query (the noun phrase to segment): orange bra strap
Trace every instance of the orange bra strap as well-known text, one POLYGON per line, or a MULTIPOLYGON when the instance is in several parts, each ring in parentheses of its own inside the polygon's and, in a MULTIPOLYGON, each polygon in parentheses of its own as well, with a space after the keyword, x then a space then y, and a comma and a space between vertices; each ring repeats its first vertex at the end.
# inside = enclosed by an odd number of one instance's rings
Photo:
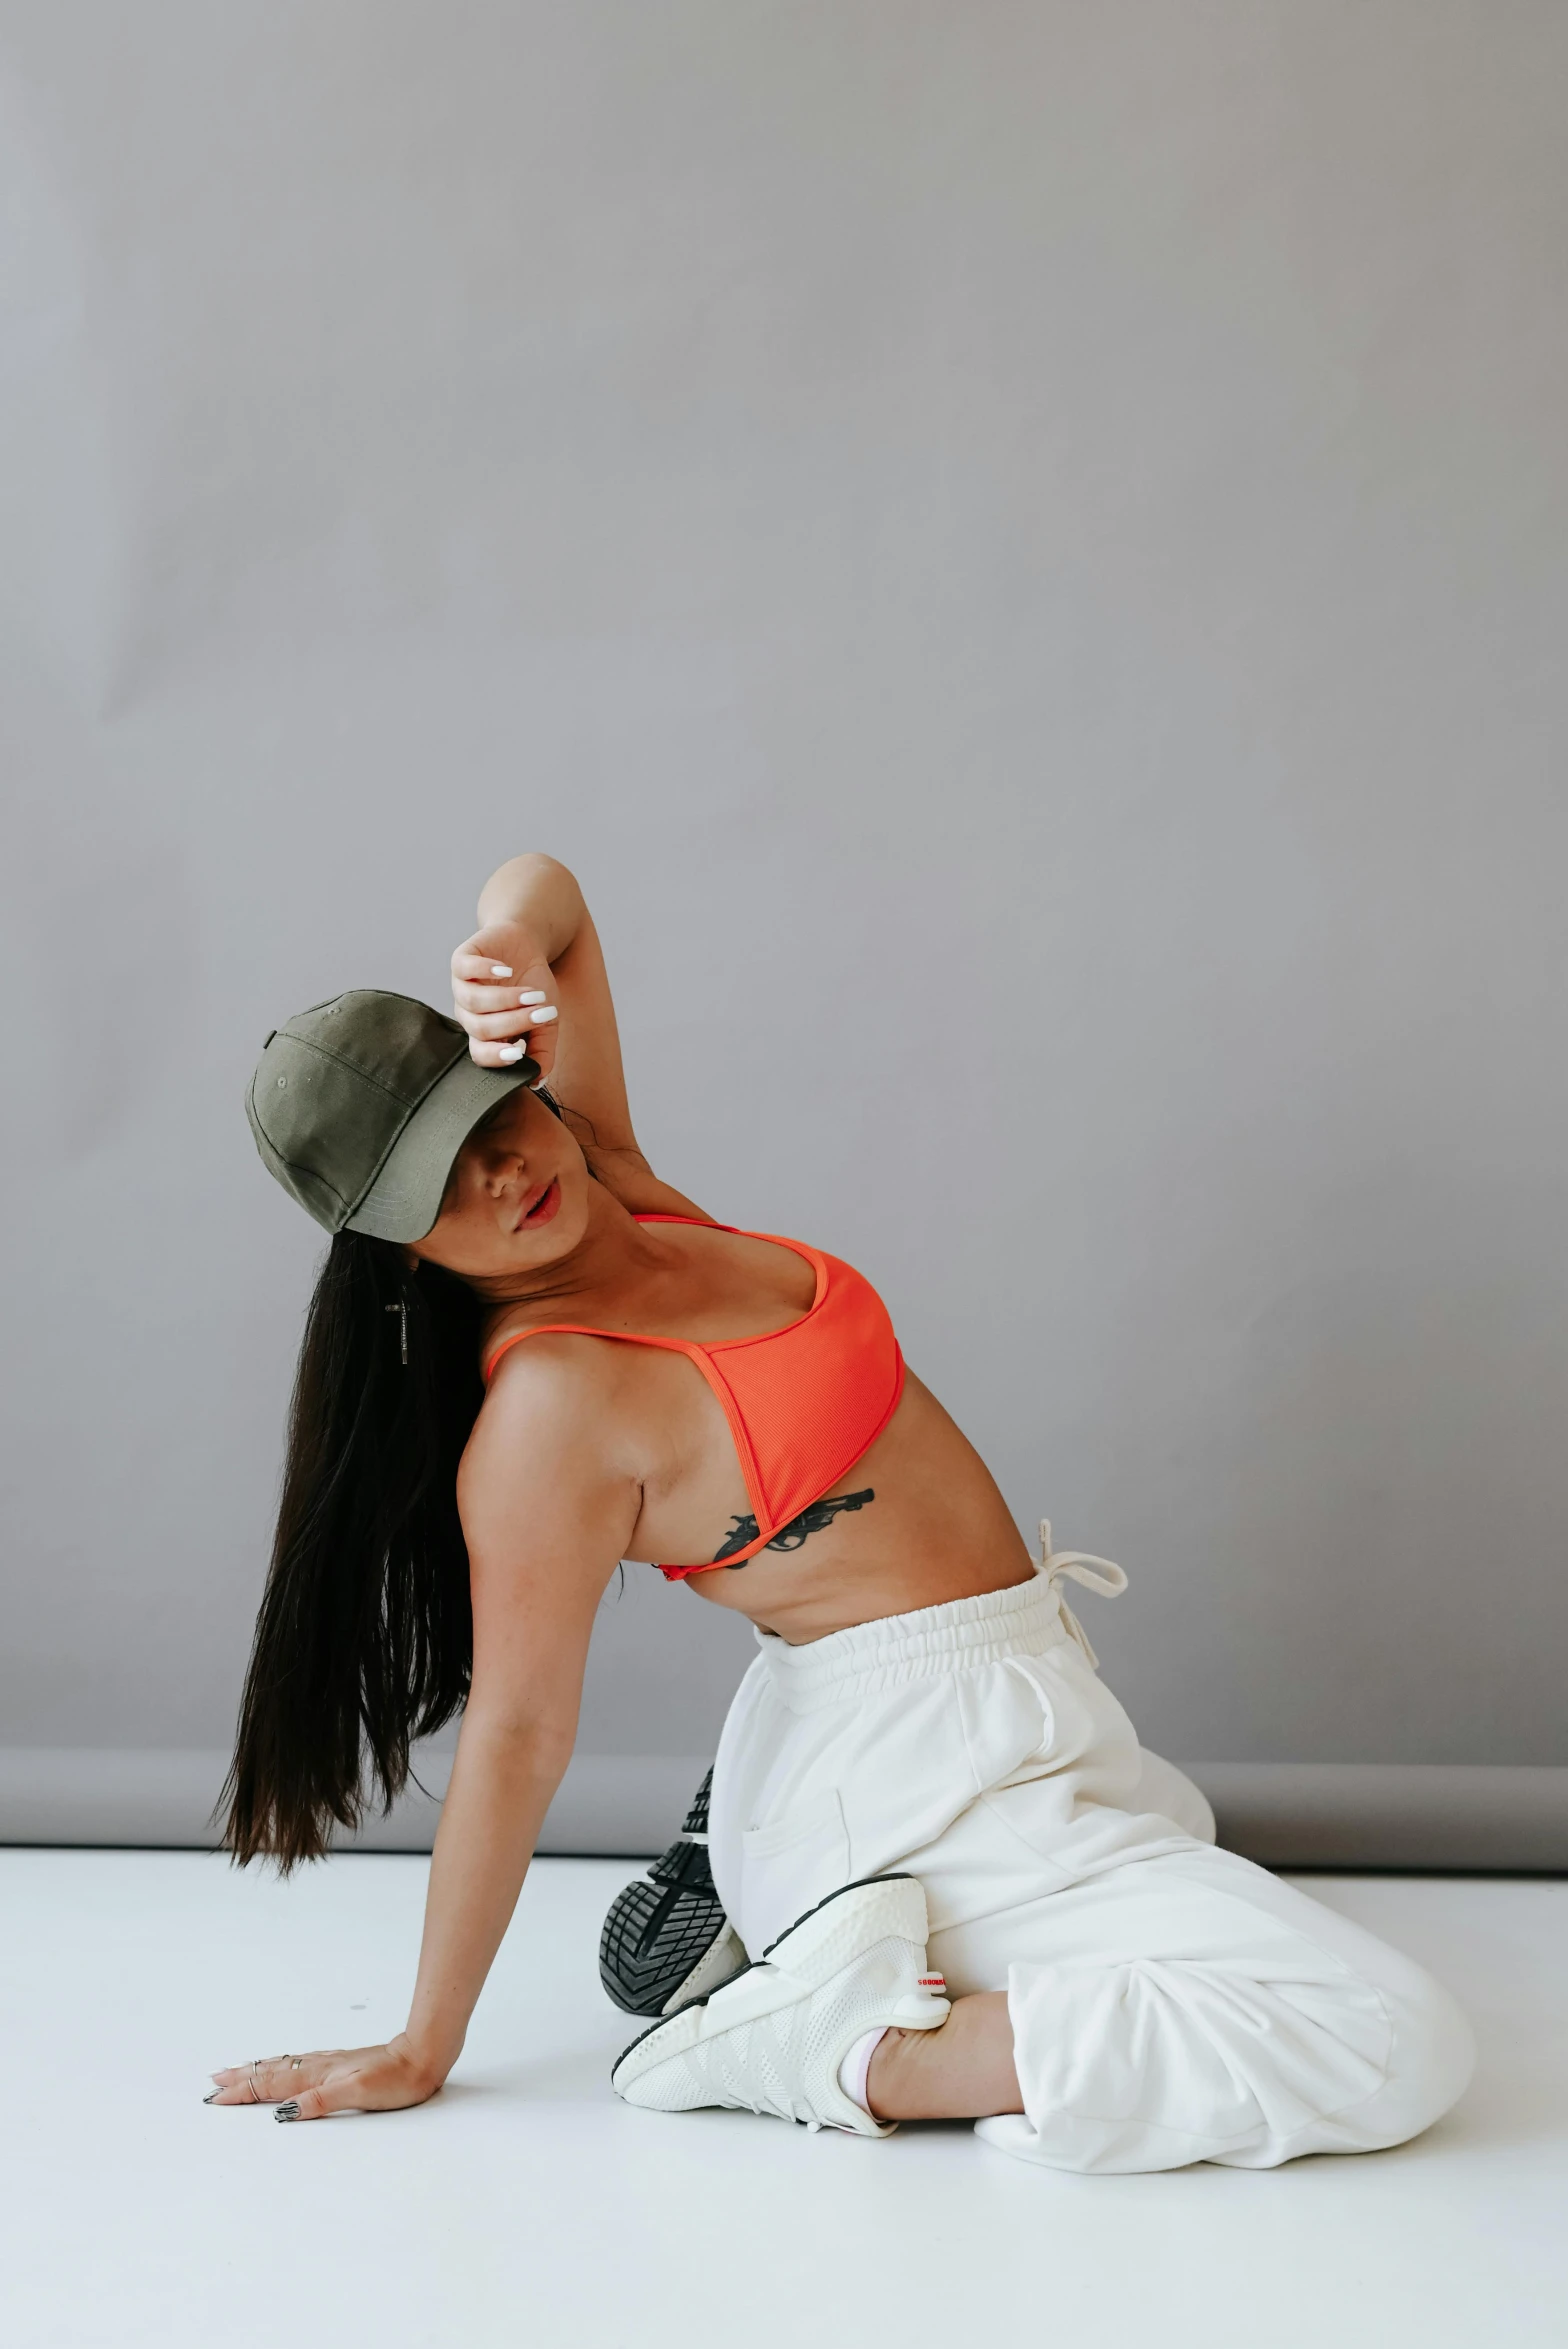
POLYGON ((488 1384, 498 1363, 509 1350, 533 1336, 548 1334, 577 1334, 609 1339, 616 1342, 639 1343, 696 1354, 701 1350, 694 1342, 643 1333, 606 1331, 589 1325, 558 1324, 539 1326, 515 1332, 500 1343, 483 1367, 482 1378, 488 1384))
POLYGON ((662 1213, 635 1214, 633 1219, 640 1224, 657 1223, 686 1225, 695 1228, 706 1228, 717 1229, 740 1236, 758 1236, 742 1232, 739 1227, 726 1226, 701 1218, 662 1213))
MULTIPOLYGON (((545 1334, 579 1334, 610 1338, 626 1342, 638 1342, 686 1352, 695 1360, 703 1351, 697 1343, 642 1333, 605 1331, 588 1325, 558 1324, 544 1325, 514 1333, 500 1344, 483 1367, 482 1378, 487 1385, 504 1353, 528 1337, 545 1334)), ((639 1223, 662 1223, 688 1225, 698 1228, 715 1228, 741 1236, 754 1236, 738 1232, 738 1227, 705 1224, 700 1218, 661 1214, 647 1214, 633 1217, 639 1223)))

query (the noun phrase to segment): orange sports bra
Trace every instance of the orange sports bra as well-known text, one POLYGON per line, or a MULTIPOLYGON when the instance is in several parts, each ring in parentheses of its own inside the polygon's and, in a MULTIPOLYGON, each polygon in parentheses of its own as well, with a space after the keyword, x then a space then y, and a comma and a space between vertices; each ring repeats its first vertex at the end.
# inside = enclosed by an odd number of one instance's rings
POLYGON ((754 1541, 719 1560, 658 1569, 671 1580, 748 1560, 805 1509, 828 1493, 889 1423, 903 1391, 904 1364, 886 1307, 868 1281, 846 1263, 795 1240, 669 1215, 642 1215, 639 1223, 675 1223, 722 1230, 788 1247, 811 1263, 817 1279, 813 1303, 802 1318, 775 1332, 710 1343, 565 1323, 517 1332, 503 1340, 483 1366, 487 1385, 504 1353, 535 1334, 582 1334, 681 1351, 696 1365, 724 1408, 759 1531, 754 1541))

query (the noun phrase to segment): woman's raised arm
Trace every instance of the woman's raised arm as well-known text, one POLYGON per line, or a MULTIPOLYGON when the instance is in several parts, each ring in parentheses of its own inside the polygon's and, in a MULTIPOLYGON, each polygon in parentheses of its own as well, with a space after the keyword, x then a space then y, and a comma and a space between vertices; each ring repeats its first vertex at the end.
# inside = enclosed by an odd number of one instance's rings
POLYGON ((469 1033, 471 1055, 482 1065, 499 1068, 515 1063, 523 1049, 538 1062, 596 1173, 631 1212, 688 1214, 706 1220, 700 1208, 654 1176, 638 1145, 631 1118, 613 1001, 599 939, 576 878, 563 864, 540 852, 513 857, 492 874, 479 895, 479 928, 454 951, 451 967, 455 1015, 469 1033))
POLYGON ((599 941, 579 886, 570 870, 545 854, 514 857, 494 871, 479 895, 477 928, 452 954, 454 1014, 469 1033, 472 1057, 483 1066, 502 1067, 517 1059, 519 1044, 539 1063, 554 1091, 560 1089, 592 1122, 604 1148, 636 1148, 627 1096, 615 1013, 599 941))

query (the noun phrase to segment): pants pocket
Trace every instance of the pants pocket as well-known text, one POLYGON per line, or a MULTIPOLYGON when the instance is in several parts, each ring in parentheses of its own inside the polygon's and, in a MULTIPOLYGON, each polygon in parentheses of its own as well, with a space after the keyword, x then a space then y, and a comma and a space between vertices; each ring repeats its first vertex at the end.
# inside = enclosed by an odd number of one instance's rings
POLYGON ((851 1879, 849 1834, 838 1789, 830 1788, 787 1811, 779 1818, 743 1832, 741 1839, 741 1914, 734 1921, 753 1961, 808 1910, 851 1879))

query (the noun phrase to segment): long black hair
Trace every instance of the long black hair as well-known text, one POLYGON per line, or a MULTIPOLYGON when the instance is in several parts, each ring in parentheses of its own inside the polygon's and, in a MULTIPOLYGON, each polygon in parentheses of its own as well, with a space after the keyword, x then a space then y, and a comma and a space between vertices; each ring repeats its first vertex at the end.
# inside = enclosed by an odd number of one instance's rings
POLYGON ((465 1702, 473 1666, 469 1563, 456 1500, 457 1468, 483 1399, 479 1352, 484 1306, 469 1285, 426 1260, 414 1271, 401 1246, 345 1229, 332 1237, 310 1300, 289 1417, 284 1473, 272 1557, 242 1696, 235 1755, 222 1795, 225 1844, 240 1864, 271 1854, 283 1871, 326 1852, 334 1825, 353 1830, 375 1795, 387 1810, 408 1781, 411 1742, 447 1724, 465 1702))

